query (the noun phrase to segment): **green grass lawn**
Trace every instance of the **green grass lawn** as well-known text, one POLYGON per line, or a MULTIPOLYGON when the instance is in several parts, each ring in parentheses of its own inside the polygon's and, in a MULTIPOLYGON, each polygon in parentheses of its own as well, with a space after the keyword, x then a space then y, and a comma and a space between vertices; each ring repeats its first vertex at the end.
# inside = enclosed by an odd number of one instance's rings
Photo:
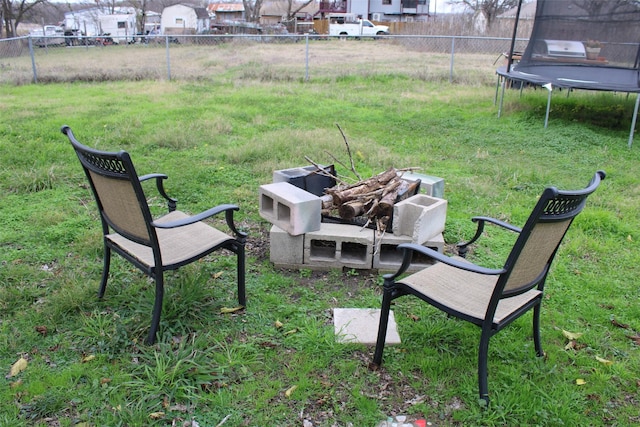
MULTIPOLYGON (((455 85, 392 74, 366 77, 344 77, 304 83, 249 78, 188 82, 155 81, 3 86, 0 93, 0 335, 0 426, 101 426, 180 425, 193 420, 203 426, 301 426, 305 419, 317 426, 373 426, 391 414, 424 418, 436 425, 631 425, 640 422, 638 337, 640 313, 637 280, 640 261, 638 146, 626 147, 633 101, 622 95, 578 92, 555 98, 548 128, 543 128, 547 93, 508 91, 501 119, 493 102, 493 85, 455 85), (357 171, 365 178, 391 167, 420 167, 422 173, 443 177, 448 205, 445 238, 447 244, 470 238, 476 226, 468 219, 475 215, 491 216, 522 226, 543 187, 583 188, 597 169, 605 169, 607 177, 567 234, 548 279, 542 317, 543 360, 534 356, 530 313, 491 339, 489 366, 490 407, 478 405, 476 369, 478 328, 445 316, 413 298, 398 299, 394 310, 403 344, 386 348, 382 370, 369 371, 373 347, 336 343, 333 334, 332 307, 379 308, 382 278, 373 271, 282 271, 269 263, 269 225, 258 214, 258 186, 271 182, 273 170, 307 165, 306 156, 318 163, 332 164, 332 155, 349 164, 338 123, 347 136, 357 171), (167 189, 182 209, 194 213, 220 203, 238 203, 240 226, 249 233, 247 273, 248 307, 239 313, 223 314, 220 309, 236 305, 233 258, 219 254, 169 275, 158 344, 144 346, 153 300, 154 284, 116 257, 105 299, 96 299, 102 264, 101 232, 95 205, 73 150, 59 128, 69 124, 80 141, 101 149, 130 151, 139 173, 168 173, 167 189), (25 368, 11 376, 11 367, 23 357, 25 368), (572 345, 563 331, 581 335, 572 345)), ((501 264, 513 238, 490 230, 482 246, 474 247, 473 260, 489 267, 501 264)), ((337 164, 342 176, 351 173, 337 164)))

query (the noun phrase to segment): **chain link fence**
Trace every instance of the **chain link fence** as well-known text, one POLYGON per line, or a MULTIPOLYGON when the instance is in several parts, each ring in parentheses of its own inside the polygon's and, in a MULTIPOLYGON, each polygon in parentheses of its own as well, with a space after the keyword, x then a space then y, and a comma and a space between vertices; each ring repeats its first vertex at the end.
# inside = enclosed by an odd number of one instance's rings
MULTIPOLYGON (((371 38, 335 38, 319 35, 237 35, 197 35, 139 36, 131 43, 117 44, 109 38, 72 36, 62 37, 24 37, 0 40, 0 84, 18 84, 84 81, 140 80, 160 79, 173 80, 197 80, 235 78, 255 78, 265 80, 303 81, 317 79, 334 79, 349 75, 367 76, 401 74, 426 80, 488 84, 495 82, 495 69, 504 63, 504 53, 510 50, 511 39, 462 36, 426 36, 394 35, 371 38)), ((523 50, 527 40, 517 40, 515 50, 523 50)))

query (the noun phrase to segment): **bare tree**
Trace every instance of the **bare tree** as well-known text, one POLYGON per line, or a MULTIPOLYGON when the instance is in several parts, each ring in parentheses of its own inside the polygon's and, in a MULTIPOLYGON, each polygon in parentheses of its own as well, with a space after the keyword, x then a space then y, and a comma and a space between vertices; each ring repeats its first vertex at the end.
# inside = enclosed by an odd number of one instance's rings
POLYGON ((2 19, 0 25, 0 35, 2 35, 2 27, 4 27, 4 31, 6 38, 11 38, 17 36, 17 28, 22 21, 26 13, 39 4, 46 3, 47 0, 0 0, 1 4, 1 9, 0 14, 2 19))
POLYGON ((129 0, 130 6, 136 9, 137 13, 136 22, 137 20, 138 31, 142 34, 144 34, 147 13, 149 9, 149 0, 129 0))
POLYGON ((640 5, 640 1, 636 0, 573 0, 572 3, 579 8, 585 10, 590 16, 595 17, 609 13, 611 14, 622 11, 630 11, 637 10, 640 5))
POLYGON ((487 25, 490 27, 494 20, 497 16, 518 5, 519 0, 451 0, 447 3, 454 5, 462 5, 467 9, 477 13, 478 12, 482 13, 485 17, 487 21, 487 25))
POLYGON ((263 0, 243 0, 243 3, 245 11, 245 19, 249 22, 260 22, 260 13, 262 6, 263 0))
POLYGON ((287 13, 286 20, 289 21, 295 20, 297 13, 310 4, 314 2, 314 0, 310 0, 299 2, 292 0, 287 0, 287 13))
POLYGON ((120 4, 115 0, 96 0, 95 2, 98 7, 104 10, 108 11, 109 14, 115 14, 115 11, 116 7, 120 4))

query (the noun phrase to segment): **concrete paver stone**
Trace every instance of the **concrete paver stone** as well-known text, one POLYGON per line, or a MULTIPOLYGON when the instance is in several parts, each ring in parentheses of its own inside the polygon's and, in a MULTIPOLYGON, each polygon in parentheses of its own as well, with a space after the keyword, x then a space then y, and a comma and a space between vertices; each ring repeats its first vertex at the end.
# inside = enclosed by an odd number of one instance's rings
MULTIPOLYGON (((339 342, 375 345, 377 339, 377 335, 380 316, 380 309, 358 308, 334 308, 333 313, 336 338, 339 342)), ((401 340, 397 331, 397 327, 393 311, 390 312, 386 340, 386 345, 400 344, 401 340)))

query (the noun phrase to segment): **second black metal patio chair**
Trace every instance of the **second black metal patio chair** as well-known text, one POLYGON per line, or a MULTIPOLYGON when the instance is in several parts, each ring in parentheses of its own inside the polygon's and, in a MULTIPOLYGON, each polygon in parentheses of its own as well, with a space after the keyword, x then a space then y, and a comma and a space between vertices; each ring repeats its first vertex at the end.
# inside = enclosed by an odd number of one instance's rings
POLYGON ((533 308, 533 337, 537 356, 543 356, 540 335, 540 311, 546 278, 558 248, 575 217, 583 210, 588 196, 594 192, 605 177, 605 172, 597 171, 585 189, 574 191, 561 191, 553 187, 545 189, 522 229, 490 217, 475 217, 471 219, 478 224, 474 237, 469 241, 458 245, 459 257, 449 257, 431 249, 415 244, 402 244, 397 247, 404 251, 402 264, 397 272, 385 275, 382 305, 379 327, 372 368, 376 369, 381 365, 391 304, 393 300, 406 295, 412 295, 452 316, 479 326, 481 330, 478 352, 478 378, 480 398, 489 404, 487 370, 490 337, 533 308), (519 234, 502 268, 490 269, 472 263, 463 258, 466 254, 469 246, 483 234, 485 224, 492 224, 519 234), (415 273, 401 278, 415 257, 414 251, 438 261, 433 265, 415 273))

